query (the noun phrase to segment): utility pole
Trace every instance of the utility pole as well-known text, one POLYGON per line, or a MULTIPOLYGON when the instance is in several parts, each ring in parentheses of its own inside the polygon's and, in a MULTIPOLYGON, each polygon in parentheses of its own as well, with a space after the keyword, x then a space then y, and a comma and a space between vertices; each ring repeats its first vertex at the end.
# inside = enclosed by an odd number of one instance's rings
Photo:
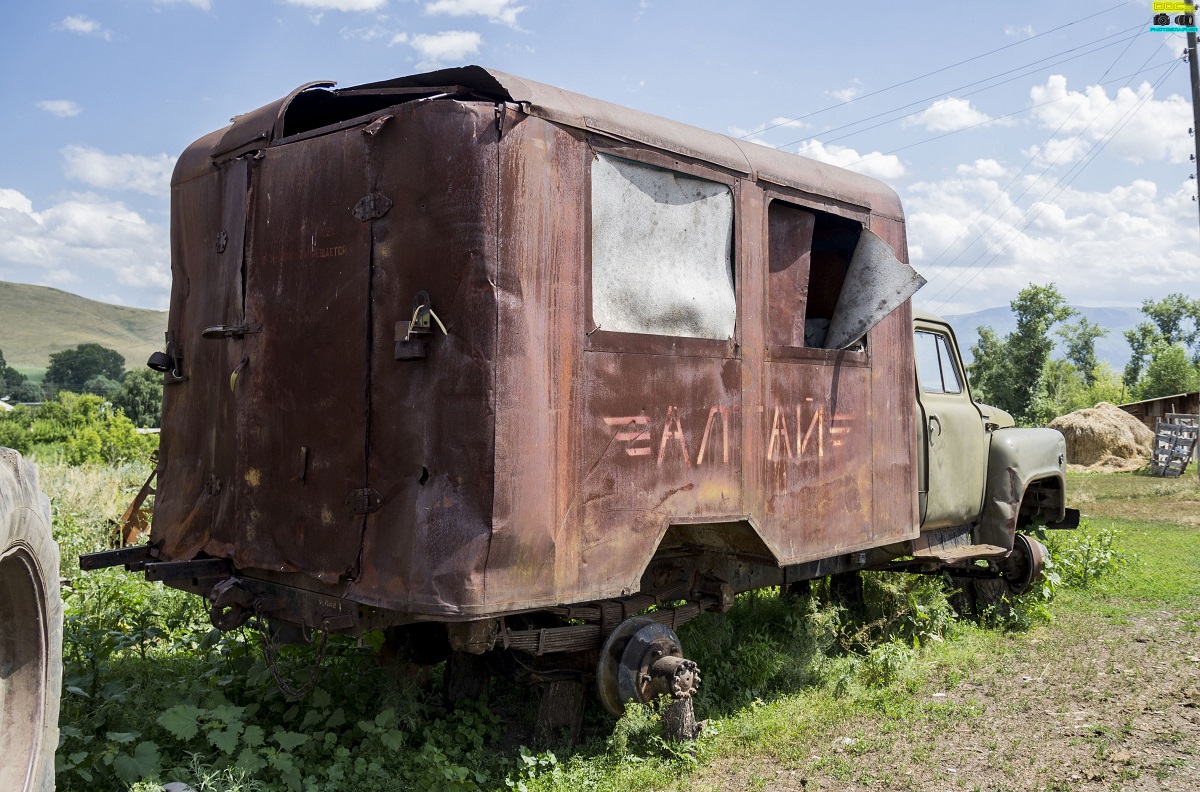
MULTIPOLYGON (((1194 122, 1192 130, 1195 147, 1194 165, 1197 170, 1196 186, 1200 191, 1200 66, 1197 62, 1197 34, 1189 31, 1186 35, 1187 41, 1187 48, 1186 53, 1189 64, 1194 122)), ((1193 6, 1193 14, 1195 14, 1195 7, 1193 6)), ((1200 200, 1197 205, 1200 207, 1200 200)))

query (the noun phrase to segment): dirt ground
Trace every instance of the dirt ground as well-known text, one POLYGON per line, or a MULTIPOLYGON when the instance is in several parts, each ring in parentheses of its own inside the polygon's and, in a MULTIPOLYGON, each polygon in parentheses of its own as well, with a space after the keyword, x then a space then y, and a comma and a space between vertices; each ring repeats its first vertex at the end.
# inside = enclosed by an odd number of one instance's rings
POLYGON ((917 720, 880 734, 880 722, 851 724, 811 747, 811 756, 786 766, 766 761, 714 767, 698 785, 722 789, 837 790, 899 789, 906 790, 1200 790, 1200 652, 1193 623, 1185 614, 1161 611, 1129 623, 1116 623, 1099 612, 1065 617, 1030 635, 1012 639, 1011 654, 1000 664, 980 667, 953 685, 920 694, 928 701, 917 720))

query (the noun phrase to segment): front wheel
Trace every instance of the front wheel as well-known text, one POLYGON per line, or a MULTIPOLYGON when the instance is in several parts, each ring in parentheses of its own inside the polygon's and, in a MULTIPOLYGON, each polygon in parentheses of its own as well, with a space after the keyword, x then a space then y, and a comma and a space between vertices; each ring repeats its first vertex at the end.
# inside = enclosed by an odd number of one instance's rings
POLYGON ((22 792, 48 792, 54 789, 54 754, 58 739, 58 721, 62 666, 62 605, 59 583, 59 551, 52 538, 49 501, 39 490, 36 467, 11 449, 0 448, 0 758, 0 789, 22 792))

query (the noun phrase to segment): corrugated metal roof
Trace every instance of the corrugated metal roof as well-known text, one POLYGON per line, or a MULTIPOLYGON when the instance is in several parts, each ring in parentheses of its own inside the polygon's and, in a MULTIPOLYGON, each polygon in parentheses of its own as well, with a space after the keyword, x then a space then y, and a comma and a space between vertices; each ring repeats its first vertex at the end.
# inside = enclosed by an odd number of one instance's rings
POLYGON ((1194 397, 1200 398, 1200 391, 1193 391, 1168 395, 1121 404, 1116 406, 1124 408, 1166 400, 1194 397))

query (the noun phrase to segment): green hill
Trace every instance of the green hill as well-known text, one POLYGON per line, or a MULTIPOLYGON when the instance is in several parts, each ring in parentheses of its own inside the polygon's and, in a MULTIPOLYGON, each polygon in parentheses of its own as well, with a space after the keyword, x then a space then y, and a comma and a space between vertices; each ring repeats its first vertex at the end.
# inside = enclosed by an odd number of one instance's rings
POLYGON ((127 368, 139 368, 152 352, 163 348, 168 312, 118 306, 99 302, 49 287, 0 282, 0 347, 9 365, 21 370, 47 368, 50 354, 85 343, 97 343, 117 351, 125 357, 127 368))

